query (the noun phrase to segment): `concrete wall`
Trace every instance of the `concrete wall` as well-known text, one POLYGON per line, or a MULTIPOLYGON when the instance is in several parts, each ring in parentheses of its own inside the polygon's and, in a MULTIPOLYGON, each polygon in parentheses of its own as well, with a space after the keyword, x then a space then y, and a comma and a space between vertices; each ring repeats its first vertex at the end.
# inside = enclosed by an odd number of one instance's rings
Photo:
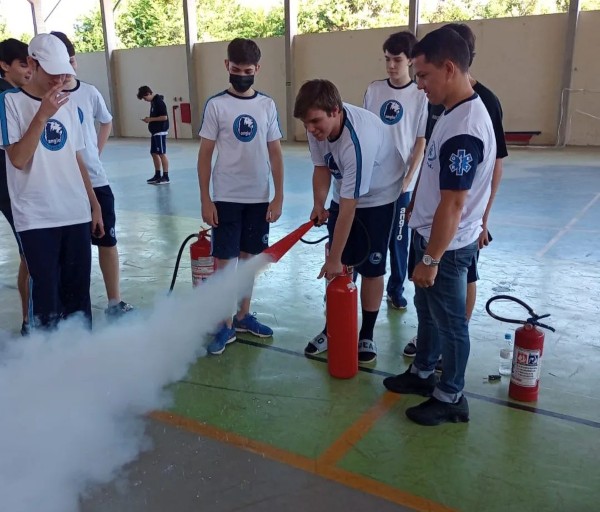
MULTIPOLYGON (((535 144, 555 144, 560 116, 561 77, 567 25, 567 14, 549 15, 474 21, 469 23, 477 38, 477 53, 472 70, 474 76, 493 90, 501 100, 504 112, 504 123, 506 131, 542 131, 541 135, 531 141, 535 144)), ((360 105, 369 82, 386 76, 381 44, 389 34, 404 28, 391 27, 383 29, 300 35, 296 40, 296 88, 310 78, 328 78, 336 83, 346 101, 360 105)), ((117 91, 122 112, 122 132, 124 136, 147 136, 146 125, 138 120, 148 114, 148 104, 138 101, 135 96, 138 86, 145 84, 164 95, 171 115, 173 104, 189 100, 185 46, 175 46, 115 51, 117 91)), ((586 90, 572 93, 573 107, 569 122, 568 143, 574 145, 600 144, 600 61, 595 54, 600 44, 600 10, 580 13, 580 25, 576 44, 574 88, 586 90)), ((228 77, 223 62, 226 57, 226 42, 196 44, 194 50, 198 99, 201 111, 207 98, 228 87, 228 77)), ((286 134, 284 38, 257 39, 263 54, 261 70, 256 82, 257 89, 273 97, 278 106, 283 129, 286 134)), ((98 86, 108 100, 106 70, 102 53, 79 55, 80 77, 98 86)), ((191 126, 178 123, 179 137, 191 138, 191 126)), ((296 123, 293 131, 296 139, 306 139, 301 123, 296 123)), ((422 36, 440 25, 420 25, 418 37, 422 36)))
POLYGON ((92 52, 94 53, 78 54, 76 57, 78 66, 77 73, 77 78, 83 81, 93 84, 99 90, 103 97, 109 110, 113 108, 110 102, 110 97, 108 80, 106 68, 105 52, 92 52))
POLYGON ((573 91, 571 93, 571 114, 567 121, 569 125, 567 136, 568 143, 576 145, 600 145, 600 60, 597 53, 600 48, 600 11, 581 12, 578 35, 575 49, 573 91))
POLYGON ((150 104, 146 102, 138 100, 136 96, 138 88, 143 85, 147 85, 155 92, 163 95, 168 109, 171 125, 169 137, 174 137, 174 122, 177 121, 177 128, 180 138, 191 138, 191 130, 190 125, 182 125, 179 120, 179 111, 174 121, 172 107, 182 102, 189 102, 186 53, 184 44, 176 46, 120 50, 114 51, 117 91, 121 112, 121 128, 123 136, 132 137, 148 137, 147 124, 140 120, 149 115, 150 104))

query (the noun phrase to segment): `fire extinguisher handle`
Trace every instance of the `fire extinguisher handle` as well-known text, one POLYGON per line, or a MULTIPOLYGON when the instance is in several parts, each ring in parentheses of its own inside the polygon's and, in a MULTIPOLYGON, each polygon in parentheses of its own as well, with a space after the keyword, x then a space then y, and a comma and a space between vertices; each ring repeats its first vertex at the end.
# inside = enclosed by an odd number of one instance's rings
POLYGON ((540 319, 549 317, 551 314, 537 315, 531 307, 523 301, 517 298, 507 295, 498 295, 489 299, 486 304, 486 311, 491 317, 504 322, 526 325, 533 325, 550 330, 550 331, 555 332, 554 328, 548 325, 539 322, 540 319), (491 304, 498 300, 507 300, 515 302, 526 308, 530 316, 527 320, 510 319, 498 316, 491 311, 491 304))

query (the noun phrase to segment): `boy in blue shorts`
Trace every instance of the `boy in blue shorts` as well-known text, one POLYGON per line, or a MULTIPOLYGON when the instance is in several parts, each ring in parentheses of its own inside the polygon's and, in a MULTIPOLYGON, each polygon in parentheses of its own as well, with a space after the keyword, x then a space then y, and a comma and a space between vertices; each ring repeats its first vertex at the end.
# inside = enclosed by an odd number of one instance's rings
MULTIPOLYGON (((205 105, 200 133, 201 139, 198 161, 198 170, 203 221, 212 226, 212 254, 220 270, 236 259, 247 259, 264 251, 268 246, 269 223, 277 221, 281 215, 283 196, 283 161, 280 143, 282 137, 275 102, 269 97, 253 89, 254 79, 259 70, 261 53, 256 43, 248 39, 236 38, 228 46, 225 66, 229 74, 230 87, 210 98, 205 105), (273 199, 269 203, 269 177, 271 173, 275 190, 273 199), (213 168, 212 156, 216 147, 218 155, 213 168), (211 180, 213 192, 211 196, 210 188, 211 180)), ((217 355, 223 353, 227 344, 236 340, 236 332, 248 332, 259 337, 271 337, 273 329, 261 324, 250 312, 250 293, 241 299, 237 313, 234 317, 225 319, 207 349, 209 354, 217 355)))
MULTIPOLYGON (((294 108, 294 116, 302 121, 306 127, 313 165, 313 187, 314 205, 310 217, 320 223, 327 221, 330 240, 330 250, 319 276, 330 280, 341 274, 345 265, 352 266, 361 276, 362 325, 359 335, 359 361, 363 363, 375 362, 377 353, 373 333, 383 294, 387 252, 394 214, 395 203, 400 193, 404 172, 401 157, 392 140, 391 135, 377 115, 367 110, 343 102, 335 85, 327 80, 310 80, 299 89, 294 108), (325 210, 325 203, 333 179, 333 195, 329 210, 325 210)), ((313 338, 305 349, 305 354, 314 355, 327 350, 327 326, 322 332, 313 338)))
POLYGON ((153 92, 149 86, 144 85, 138 89, 137 98, 145 101, 151 103, 150 115, 141 120, 147 123, 151 136, 151 146, 150 151, 155 169, 155 175, 146 181, 149 184, 156 185, 169 184, 169 162, 166 153, 166 138, 168 134, 169 124, 167 108, 163 96, 153 92), (161 165, 162 167, 162 177, 161 174, 161 165))

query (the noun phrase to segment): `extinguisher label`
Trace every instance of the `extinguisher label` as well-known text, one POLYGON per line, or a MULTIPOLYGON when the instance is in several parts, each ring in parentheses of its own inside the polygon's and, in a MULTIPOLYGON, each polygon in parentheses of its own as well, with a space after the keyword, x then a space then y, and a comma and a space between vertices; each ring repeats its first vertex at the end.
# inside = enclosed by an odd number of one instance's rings
POLYGON ((192 281, 195 288, 200 282, 205 281, 208 277, 214 273, 214 261, 213 257, 202 257, 195 259, 191 260, 192 281))
POLYGON ((523 387, 535 387, 538 383, 541 372, 541 350, 529 350, 517 347, 515 347, 511 379, 513 383, 523 387))

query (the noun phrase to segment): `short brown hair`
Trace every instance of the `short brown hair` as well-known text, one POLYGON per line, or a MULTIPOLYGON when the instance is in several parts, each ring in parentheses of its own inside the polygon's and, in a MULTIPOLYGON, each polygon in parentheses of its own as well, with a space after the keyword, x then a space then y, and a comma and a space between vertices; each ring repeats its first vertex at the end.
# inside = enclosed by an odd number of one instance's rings
POLYGON ((330 116, 336 108, 341 112, 343 108, 343 103, 339 91, 333 83, 324 79, 315 79, 306 82, 302 85, 297 95, 294 108, 294 117, 302 120, 310 109, 317 109, 325 111, 330 116))

